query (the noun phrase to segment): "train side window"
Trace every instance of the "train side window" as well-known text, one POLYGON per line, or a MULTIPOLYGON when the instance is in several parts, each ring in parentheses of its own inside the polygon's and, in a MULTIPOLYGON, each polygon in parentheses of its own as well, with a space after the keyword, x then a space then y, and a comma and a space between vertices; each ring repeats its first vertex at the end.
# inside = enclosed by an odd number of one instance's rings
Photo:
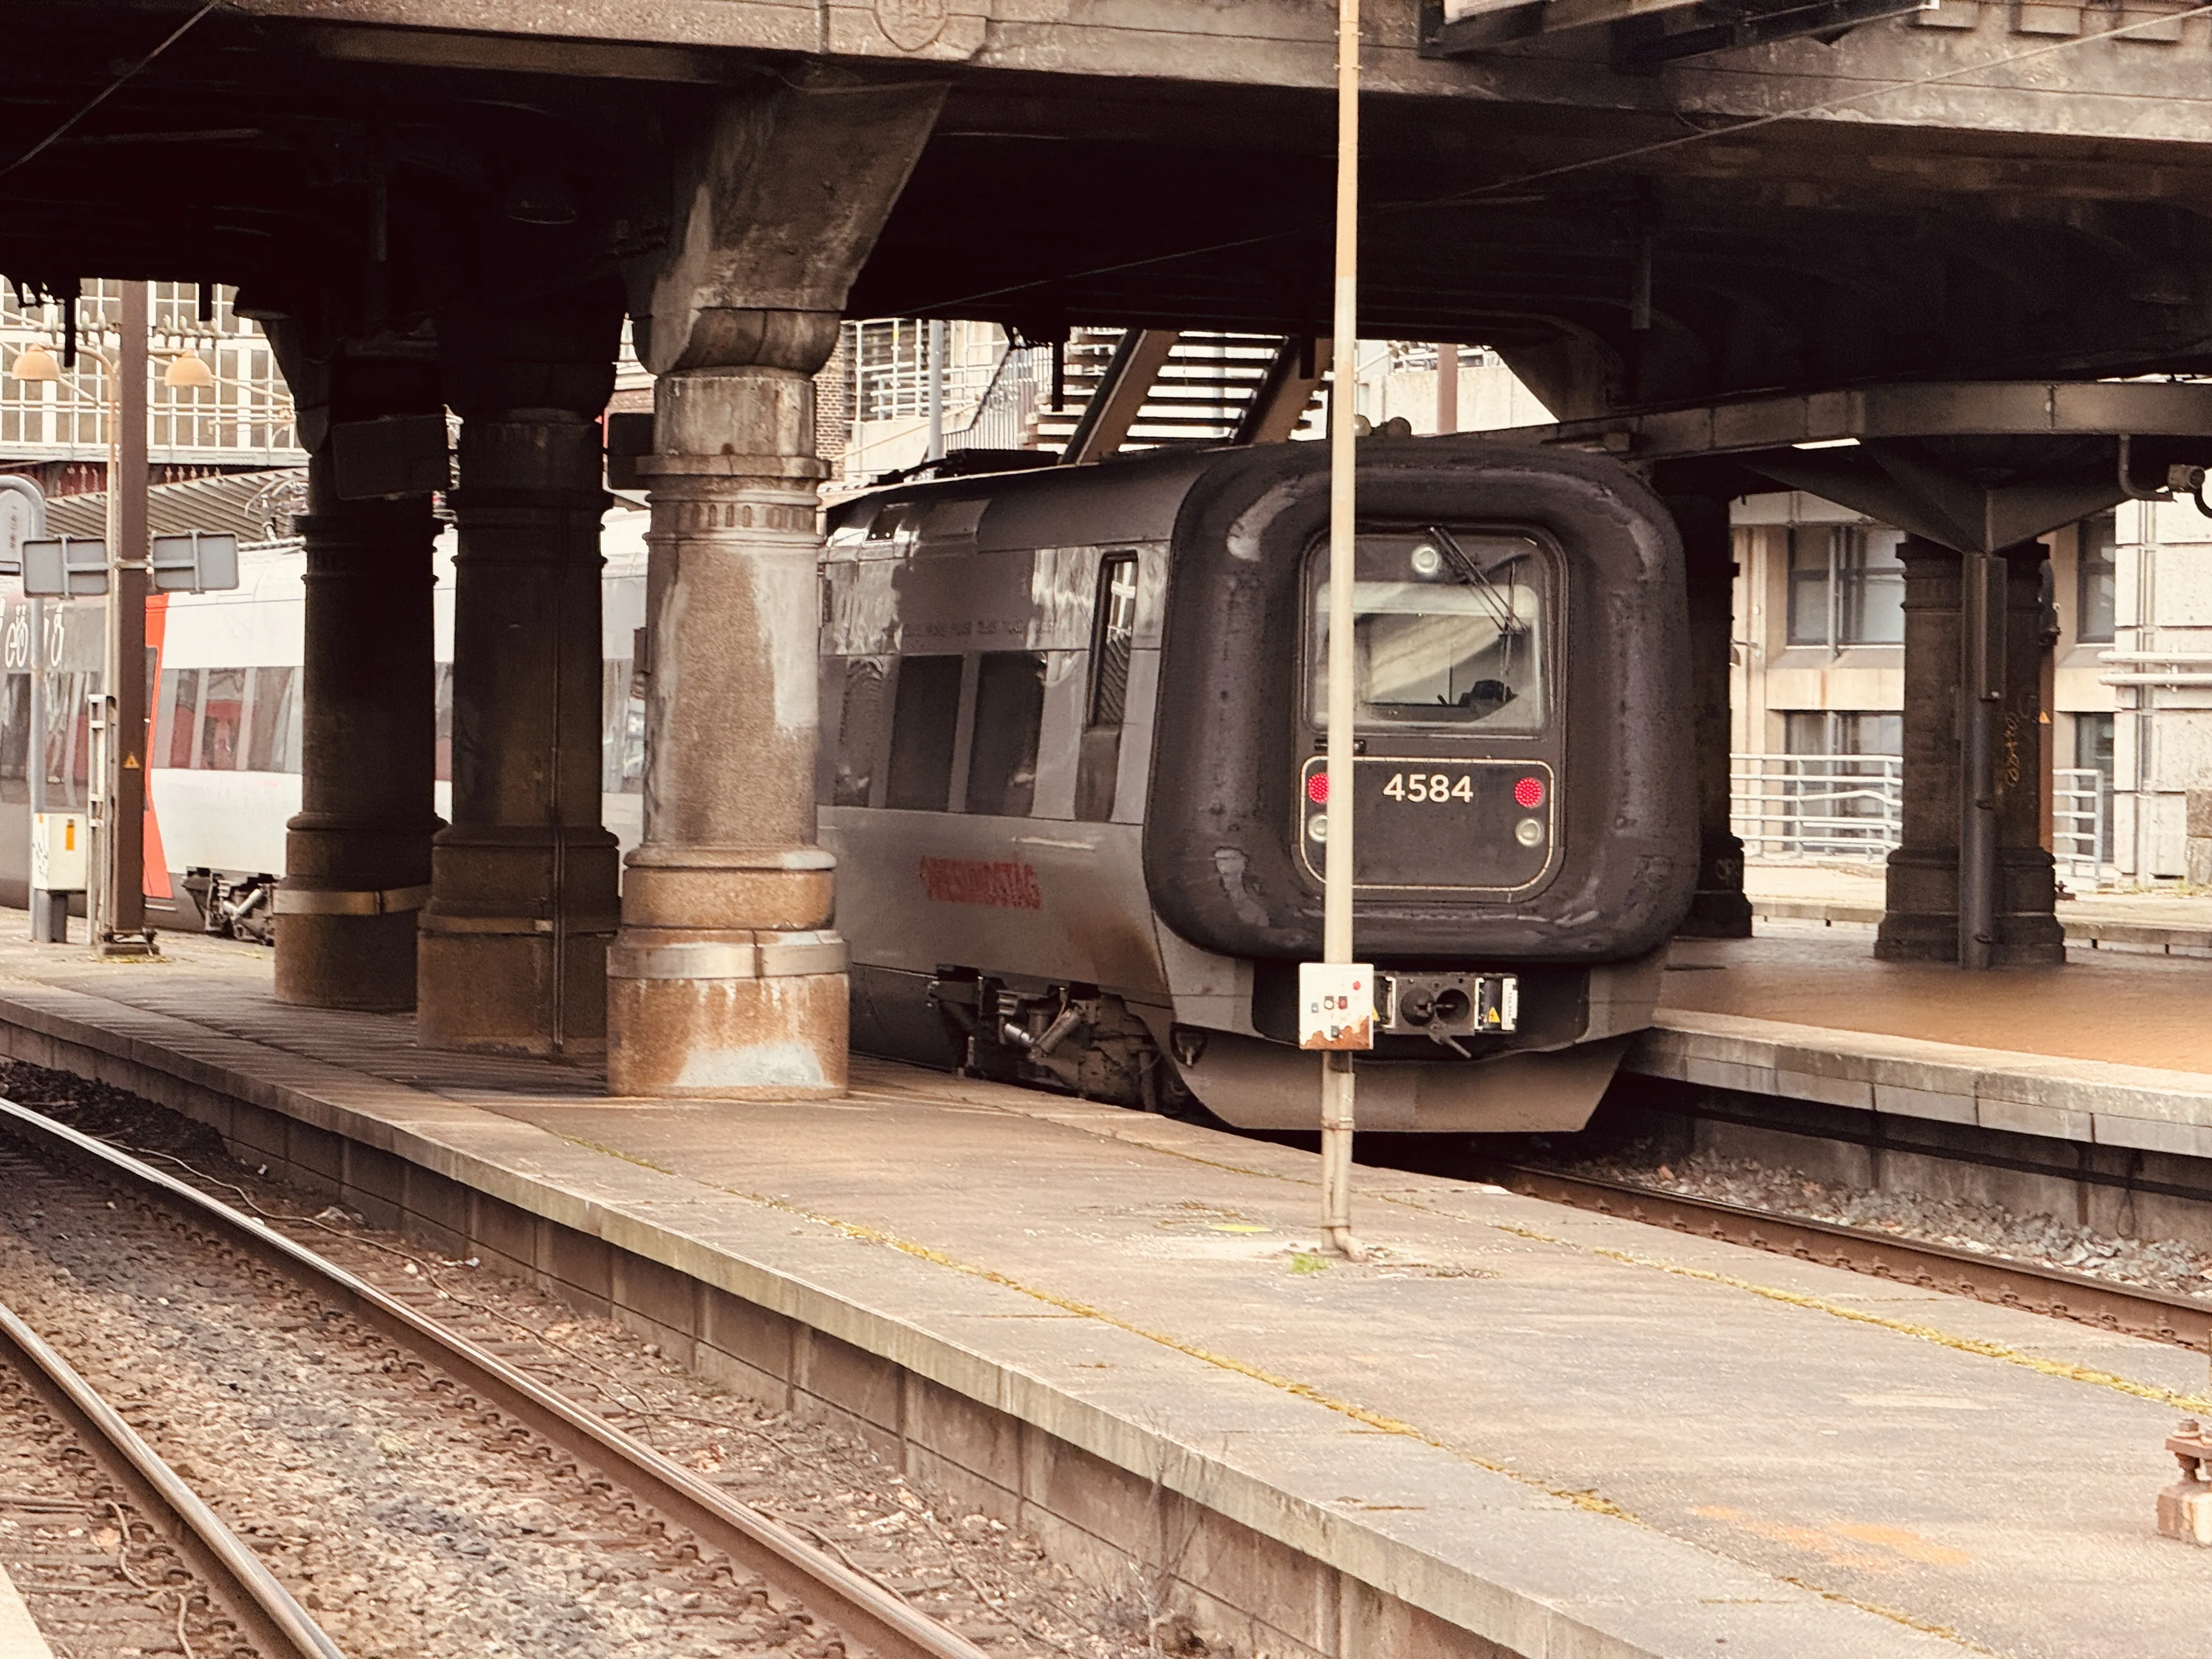
POLYGON ((965 806, 968 812, 1004 816, 1028 816, 1032 805, 1043 703, 1046 663, 1042 653, 995 652, 980 655, 965 806))
MULTIPOLYGON (((6 678, 4 715, 0 715, 0 776, 12 781, 27 778, 31 738, 29 721, 30 676, 26 672, 9 672, 6 678)), ((20 799, 25 797, 11 793, 9 799, 20 799)))
POLYGON ((1101 561, 1092 637, 1091 699, 1079 756, 1075 810, 1078 821, 1103 822, 1110 818, 1118 771, 1121 731, 1127 714, 1127 697, 1137 611, 1139 564, 1134 553, 1109 554, 1101 561))
POLYGON ((212 669, 204 672, 198 765, 206 769, 236 769, 239 764, 246 695, 246 672, 241 669, 212 669))
POLYGON ((174 671, 174 686, 162 700, 167 710, 166 734, 167 738, 165 764, 173 769, 190 769, 198 744, 198 714, 201 672, 196 668, 174 671))
POLYGON ((963 677, 963 659, 956 654, 908 657, 899 662, 893 704, 891 744, 885 804, 890 808, 942 811, 947 809, 963 677))
MULTIPOLYGON (((830 804, 840 806, 871 805, 874 780, 884 757, 887 705, 884 659, 860 656, 847 661, 830 804)), ((939 785, 940 806, 945 785, 939 785)), ((956 676, 953 695, 957 707, 957 683, 956 676)), ((946 757, 949 782, 950 751, 946 757)))
POLYGON ((290 750, 292 728, 291 705, 295 693, 295 670, 289 666, 263 666, 252 671, 254 680, 251 708, 251 737, 246 769, 255 772, 288 772, 296 769, 290 750))

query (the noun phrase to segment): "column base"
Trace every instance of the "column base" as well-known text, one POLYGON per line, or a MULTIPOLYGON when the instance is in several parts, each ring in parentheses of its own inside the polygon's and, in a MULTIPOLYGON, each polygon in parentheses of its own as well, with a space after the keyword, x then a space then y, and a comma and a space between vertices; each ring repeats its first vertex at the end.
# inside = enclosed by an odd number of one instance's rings
POLYGON ((442 831, 433 844, 433 897, 421 917, 417 945, 417 1040, 427 1048, 595 1060, 606 1052, 606 953, 615 933, 618 849, 613 835, 598 827, 508 826, 442 831))
POLYGON ((1752 909, 1744 890, 1744 865, 1741 839, 1733 836, 1707 839, 1701 846, 1698 887, 1687 915, 1676 931, 1678 936, 1692 938, 1749 938, 1753 933, 1752 909))
MULTIPOLYGON (((1954 854, 1901 848, 1888 860, 1886 913, 1877 933, 1874 956, 1883 961, 1956 963, 1958 959, 1958 872, 1954 854)), ((2063 965, 2065 960, 2063 928, 2052 913, 2055 890, 2052 856, 2039 848, 2000 850, 1998 902, 1991 955, 1992 966, 2063 965)))
POLYGON ((612 931, 569 933, 558 949, 551 930, 526 933, 507 920, 423 915, 418 940, 418 1041, 423 1048, 595 1061, 606 1052, 605 964, 612 931))
POLYGON ((617 1096, 706 1097, 735 1100, 831 1098, 845 1093, 848 1079, 849 1000, 843 941, 833 933, 731 933, 703 936, 627 928, 607 960, 606 1000, 609 1088, 617 1096))
POLYGON ((283 901, 288 889, 279 888, 274 993, 276 1001, 294 1006, 375 1012, 404 1012, 416 1007, 417 991, 417 908, 361 915, 314 914, 285 910, 283 901))

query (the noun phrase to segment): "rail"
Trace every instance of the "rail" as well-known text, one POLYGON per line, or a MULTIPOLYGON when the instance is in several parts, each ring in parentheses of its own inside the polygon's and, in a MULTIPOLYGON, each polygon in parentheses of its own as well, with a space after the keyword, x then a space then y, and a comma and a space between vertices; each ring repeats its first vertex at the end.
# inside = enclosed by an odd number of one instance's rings
POLYGON ((2212 1302, 2121 1284, 2063 1269, 1978 1254, 1929 1242, 1706 1200, 1613 1180, 1517 1164, 1490 1166, 1483 1172, 1501 1185, 1530 1196, 1884 1278, 2212 1352, 2212 1302))
MULTIPOLYGON (((686 1529, 839 1628, 848 1640, 884 1659, 988 1659, 982 1650, 902 1601, 896 1594, 495 1356, 260 1221, 103 1142, 9 1101, 0 1100, 0 1130, 147 1193, 360 1322, 417 1354, 483 1401, 557 1446, 579 1464, 634 1494, 663 1518, 686 1529)), ((337 1650, 316 1650, 319 1659, 331 1659, 337 1650)))
POLYGON ((142 1510, 156 1520, 170 1542, 215 1591, 223 1608, 270 1659, 344 1659, 341 1650, 260 1560, 104 1399, 12 1310, 0 1304, 0 1352, 128 1492, 142 1510))
POLYGON ((1742 840, 1747 858, 1814 857, 1880 860, 1900 843, 1904 764, 1900 757, 1878 755, 1820 756, 1744 753, 1730 756, 1732 829, 1742 840))

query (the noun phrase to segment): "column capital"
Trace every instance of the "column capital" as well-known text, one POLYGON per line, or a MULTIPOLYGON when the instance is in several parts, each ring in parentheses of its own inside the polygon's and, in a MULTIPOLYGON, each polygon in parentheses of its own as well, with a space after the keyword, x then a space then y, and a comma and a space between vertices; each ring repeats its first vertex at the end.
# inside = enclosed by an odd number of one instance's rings
POLYGON ((811 375, 833 351, 848 293, 930 135, 947 92, 946 84, 776 84, 769 90, 732 94, 712 110, 682 143, 673 184, 679 212, 667 252, 630 267, 629 282, 638 356, 653 373, 739 365, 765 365, 811 375))

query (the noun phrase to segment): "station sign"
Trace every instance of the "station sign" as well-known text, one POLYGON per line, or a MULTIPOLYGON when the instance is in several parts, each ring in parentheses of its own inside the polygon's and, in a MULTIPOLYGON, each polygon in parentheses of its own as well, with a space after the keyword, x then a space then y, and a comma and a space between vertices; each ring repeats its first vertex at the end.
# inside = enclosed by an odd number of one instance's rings
POLYGON ((106 545, 103 538, 64 537, 26 541, 21 544, 23 592, 32 598, 70 598, 104 595, 108 586, 106 545))
POLYGON ((149 560, 151 585, 155 591, 202 592, 235 590, 240 585, 238 541, 234 534, 196 532, 152 537, 149 560))
MULTIPOLYGON (((238 543, 234 534, 194 532, 152 537, 148 567, 152 589, 161 592, 234 591, 240 584, 238 543)), ((104 595, 108 590, 107 547, 103 538, 64 537, 22 543, 22 574, 24 594, 34 598, 81 598, 104 595)))

